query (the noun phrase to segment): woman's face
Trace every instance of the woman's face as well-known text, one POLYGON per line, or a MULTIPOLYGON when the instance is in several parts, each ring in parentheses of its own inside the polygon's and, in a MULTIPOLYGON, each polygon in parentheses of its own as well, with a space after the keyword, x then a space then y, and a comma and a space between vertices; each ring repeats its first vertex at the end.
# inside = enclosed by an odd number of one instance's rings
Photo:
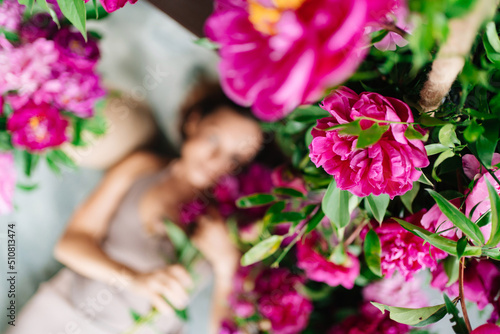
POLYGON ((214 185, 221 176, 228 174, 250 161, 258 151, 262 143, 262 134, 259 124, 255 121, 239 114, 229 107, 221 107, 210 114, 201 119, 197 117, 191 117, 185 126, 187 138, 181 150, 181 161, 186 176, 192 185, 199 188, 204 188, 214 185))

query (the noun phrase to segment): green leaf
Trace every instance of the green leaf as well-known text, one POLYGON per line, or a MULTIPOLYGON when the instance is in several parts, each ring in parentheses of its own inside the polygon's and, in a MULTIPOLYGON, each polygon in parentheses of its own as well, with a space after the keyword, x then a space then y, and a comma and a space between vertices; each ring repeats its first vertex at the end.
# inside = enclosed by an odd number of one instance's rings
MULTIPOLYGON (((434 233, 428 231, 405 221, 397 218, 391 218, 399 223, 402 227, 425 240, 427 242, 439 249, 440 249, 452 255, 457 256, 457 242, 451 240, 434 233)), ((467 245, 463 254, 463 256, 475 256, 479 257, 482 253, 482 249, 480 247, 467 245)))
POLYGON ((474 120, 467 126, 467 127, 464 132, 464 138, 469 142, 476 142, 481 135, 485 132, 485 129, 474 120))
POLYGON ((482 247, 482 255, 492 258, 492 259, 500 261, 500 248, 495 247, 493 248, 482 247))
POLYGON ((345 250, 344 245, 343 243, 339 243, 334 249, 330 257, 329 256, 329 260, 335 264, 340 265, 344 265, 348 259, 347 254, 345 250))
POLYGON ((426 189, 435 200, 440 209, 445 216, 457 227, 466 235, 470 238, 478 245, 484 245, 484 237, 480 229, 457 208, 438 193, 432 190, 426 189))
POLYGON ((484 34, 483 38, 483 44, 485 48, 486 54, 488 58, 497 68, 500 67, 500 40, 497 33, 495 22, 489 22, 486 26, 485 36, 484 34))
POLYGON ((491 208, 491 224, 492 222, 490 238, 486 244, 486 246, 497 246, 500 242, 500 224, 499 220, 500 206, 500 197, 497 192, 496 188, 492 185, 486 177, 486 181, 488 189, 489 197, 491 208))
POLYGON ((459 260, 462 257, 466 247, 467 247, 468 243, 467 238, 465 237, 461 237, 457 242, 457 256, 459 260))
POLYGON ((441 180, 438 176, 436 171, 438 166, 447 159, 452 157, 456 154, 450 149, 448 149, 448 150, 441 153, 436 160, 433 167, 431 175, 437 182, 441 182, 441 180))
POLYGON ((455 147, 455 144, 461 144, 456 135, 455 128, 454 124, 449 123, 445 125, 440 129, 438 137, 439 137, 439 142, 444 146, 452 148, 455 147))
POLYGON ((491 211, 488 211, 485 213, 475 222, 478 227, 482 227, 488 225, 491 221, 491 211))
POLYGON ((276 195, 280 195, 285 196, 300 198, 304 198, 305 196, 303 193, 295 189, 291 188, 282 187, 278 187, 273 189, 273 193, 276 195))
POLYGON ((277 200, 277 199, 274 195, 266 194, 255 194, 239 198, 236 202, 237 207, 242 208, 249 208, 263 206, 270 204, 277 200))
POLYGON ((289 117, 289 119, 295 121, 295 122, 308 123, 316 122, 316 120, 326 117, 332 117, 327 111, 316 105, 311 106, 303 107, 296 108, 289 117))
POLYGON ((310 220, 308 221, 306 229, 305 234, 307 234, 314 230, 321 221, 325 216, 325 215, 321 207, 319 207, 318 210, 310 220))
POLYGON ((86 23, 86 9, 85 5, 84 0, 56 0, 62 13, 81 33, 85 40, 87 40, 86 23))
POLYGON ((371 127, 365 130, 362 130, 357 139, 356 148, 360 149, 368 147, 378 142, 385 132, 389 129, 389 125, 380 126, 379 123, 374 123, 371 127))
POLYGON ((400 196, 400 198, 403 204, 409 212, 413 214, 412 204, 418 193, 420 188, 420 183, 418 182, 414 182, 413 185, 412 189, 400 196))
POLYGON ((342 228, 348 225, 350 221, 350 217, 348 209, 350 193, 348 191, 342 190, 336 187, 336 183, 333 178, 326 192, 322 201, 322 210, 335 226, 339 228, 342 228))
POLYGON ((390 319, 400 323, 412 326, 418 327, 422 327, 436 322, 442 319, 446 314, 446 308, 444 304, 416 309, 396 307, 389 306, 375 302, 371 302, 371 304, 378 308, 384 314, 386 310, 390 312, 390 319))
POLYGON ((24 5, 26 6, 28 11, 29 11, 31 14, 32 10, 34 4, 34 0, 18 0, 19 4, 24 5))
POLYGON ((443 262, 444 269, 446 274, 448 278, 448 283, 447 281, 446 287, 448 287, 458 281, 459 271, 459 262, 458 258, 453 256, 448 256, 443 262))
POLYGON ((382 276, 381 271, 381 245, 379 237, 372 228, 367 234, 364 241, 364 248, 365 260, 369 269, 376 275, 380 277, 382 276))
POLYGON ((55 149, 47 153, 47 155, 53 162, 58 163, 59 163, 70 168, 75 169, 77 168, 77 166, 73 160, 66 155, 63 151, 59 149, 55 149))
POLYGON ((1 27, 0 28, 0 35, 2 35, 8 40, 12 42, 19 42, 20 39, 18 34, 15 32, 9 31, 1 27))
POLYGON ((289 211, 291 212, 283 212, 275 214, 272 215, 268 223, 275 224, 289 222, 299 222, 305 219, 306 217, 303 213, 299 212, 293 212, 289 211))
POLYGON ((433 184, 426 175, 422 172, 422 173, 417 181, 420 183, 428 185, 433 187, 434 186, 433 184))
POLYGON ((482 124, 485 130, 483 134, 479 136, 475 143, 470 145, 469 146, 474 153, 475 150, 479 159, 487 168, 491 168, 492 158, 496 148, 499 134, 500 126, 500 122, 497 120, 491 120, 482 124))
POLYGON ((467 328, 463 319, 459 315, 458 310, 455 304, 448 297, 445 292, 443 295, 445 302, 447 313, 452 315, 452 319, 451 317, 450 321, 452 324, 455 323, 452 327, 453 328, 455 333, 462 334, 468 334, 469 332, 467 328))
POLYGON ((32 173, 36 167, 39 161, 40 156, 36 154, 32 154, 27 151, 23 151, 24 165, 24 170, 25 174, 27 177, 31 177, 32 173))
POLYGON ((413 124, 409 124, 409 125, 405 131, 404 136, 409 140, 413 140, 415 139, 420 140, 427 141, 428 137, 428 133, 423 134, 415 129, 414 125, 413 124))
POLYGON ((46 0, 36 0, 36 2, 45 12, 49 13, 53 21, 56 23, 59 28, 60 26, 60 25, 58 17, 54 9, 47 4, 46 0))
POLYGON ((437 143, 433 144, 430 144, 425 146, 426 152, 427 152, 427 156, 430 156, 444 152, 449 150, 449 148, 441 144, 437 143))
POLYGON ((132 309, 130 309, 130 313, 135 323, 139 322, 142 317, 136 310, 132 309))
POLYGON ((38 184, 23 184, 17 183, 16 186, 17 188, 22 190, 25 191, 32 191, 38 188, 38 184))
POLYGON ((388 194, 384 194, 377 196, 375 196, 372 194, 365 198, 373 215, 376 220, 381 224, 384 219, 384 217, 388 206, 390 202, 390 198, 388 194))
POLYGON ((241 261, 241 266, 247 266, 263 260, 274 254, 279 248, 284 237, 282 236, 274 235, 269 238, 264 240, 260 242, 254 246, 242 256, 241 261))
POLYGON ((436 126, 445 125, 449 123, 447 122, 434 117, 432 117, 426 114, 422 114, 418 120, 418 124, 419 123, 424 126, 436 126))
POLYGON ((217 50, 221 47, 220 46, 219 44, 214 42, 207 38, 199 38, 198 40, 194 41, 194 43, 207 49, 212 50, 217 50))
POLYGON ((335 126, 334 128, 338 128, 340 129, 339 134, 344 135, 346 135, 359 136, 362 131, 360 124, 360 120, 359 119, 352 122, 335 126))

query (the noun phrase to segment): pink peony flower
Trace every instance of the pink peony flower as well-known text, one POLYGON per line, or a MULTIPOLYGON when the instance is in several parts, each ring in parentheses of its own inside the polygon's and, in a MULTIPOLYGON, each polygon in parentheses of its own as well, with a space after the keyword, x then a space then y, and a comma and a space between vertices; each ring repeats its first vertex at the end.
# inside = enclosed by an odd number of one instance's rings
MULTIPOLYGON (((447 237, 455 240, 457 236, 461 237, 462 233, 454 225, 441 211, 436 203, 433 207, 422 216, 421 225, 426 229, 433 232, 438 232, 442 236, 447 237)), ((461 199, 454 199, 449 202, 458 208, 461 203, 461 199)))
POLYGON ((471 332, 470 334, 500 334, 500 327, 493 324, 485 324, 481 326, 480 326, 471 332))
POLYGON ((242 332, 238 330, 237 325, 233 322, 228 320, 224 320, 221 325, 221 327, 219 333, 220 334, 243 334, 242 332))
MULTIPOLYGON (((414 274, 428 267, 431 271, 437 269, 437 261, 446 257, 447 253, 435 247, 428 244, 424 244, 424 240, 403 228, 396 222, 389 220, 383 222, 381 226, 374 227, 374 229, 380 239, 382 251, 381 258, 381 267, 383 275, 390 276, 397 270, 407 281, 411 280, 414 274)), ((413 215, 405 218, 405 220, 418 226, 425 211, 425 209, 413 215)))
POLYGON ((179 220, 181 224, 187 225, 195 222, 198 217, 206 213, 208 208, 208 204, 200 199, 196 199, 192 201, 183 205, 180 210, 179 216, 179 220))
POLYGON ((12 211, 13 207, 12 200, 14 195, 16 180, 16 174, 13 155, 12 153, 0 152, 0 215, 8 214, 12 211))
POLYGON ((258 310, 262 315, 270 320, 272 328, 274 334, 292 334, 301 332, 307 326, 310 314, 312 311, 312 303, 305 297, 301 295, 295 290, 295 286, 304 281, 302 277, 290 273, 287 269, 280 268, 278 269, 268 269, 264 271, 256 278, 255 287, 255 292, 260 295, 258 302, 258 310))
POLYGON ((405 334, 410 332, 410 327, 407 325, 401 324, 394 321, 389 318, 389 313, 382 314, 381 311, 369 303, 366 303, 361 306, 359 314, 348 317, 341 323, 333 328, 328 334, 405 334))
MULTIPOLYGON (((465 175, 470 179, 473 180, 487 173, 487 170, 482 167, 480 163, 474 155, 470 154, 467 154, 462 157, 462 163, 465 175)), ((492 166, 496 165, 500 163, 500 153, 494 153, 492 160, 492 166)), ((498 169, 494 167, 493 169, 498 169)))
POLYGON ((92 70, 95 66, 100 57, 100 52, 96 40, 89 36, 88 40, 86 43, 80 32, 71 30, 70 28, 65 28, 58 31, 54 38, 55 45, 60 54, 60 62, 67 64, 70 68, 74 68, 80 70, 92 70))
POLYGON ((53 43, 55 42, 40 38, 32 43, 23 45, 15 49, 11 44, 4 42, 0 44, 0 95, 8 91, 16 90, 19 97, 23 101, 18 101, 20 106, 28 101, 31 95, 38 90, 41 84, 45 82, 50 78, 53 66, 57 61, 59 55, 53 43))
MULTIPOLYGON (((412 189, 414 181, 418 180, 421 174, 416 168, 426 167, 429 163, 423 142, 419 140, 408 140, 404 134, 407 128, 406 124, 389 124, 390 128, 386 131, 378 142, 364 149, 356 149, 357 136, 339 134, 339 130, 324 130, 336 125, 349 123, 361 117, 398 122, 414 122, 413 116, 409 107, 402 101, 375 93, 364 92, 358 95, 347 87, 341 87, 323 100, 321 107, 329 112, 333 116, 318 120, 317 127, 312 130, 313 140, 309 147, 311 160, 318 167, 322 166, 328 174, 333 175, 340 189, 347 190, 360 197, 373 195, 388 194, 392 198, 403 194, 412 189)), ((366 120, 361 120, 360 125, 362 129, 366 129, 373 125, 374 121, 366 120)))
POLYGON ((20 33, 20 37, 23 42, 27 43, 31 43, 39 38, 52 39, 54 35, 58 30, 57 26, 56 24, 48 13, 38 13, 33 16, 21 26, 20 33))
POLYGON ((60 109, 71 112, 82 118, 88 118, 93 116, 94 112, 94 107, 98 99, 105 97, 106 91, 100 86, 100 77, 92 72, 81 71, 65 68, 50 80, 44 83, 40 90, 34 94, 34 100, 40 95, 40 100, 47 102, 53 101, 54 105, 60 109))
MULTIPOLYGON (((407 6, 406 0, 398 0, 397 3, 391 12, 387 14, 385 18, 379 23, 386 24, 394 24, 405 32, 409 33, 413 30, 413 26, 407 21, 409 13, 408 4, 407 6)), ((407 45, 409 42, 397 33, 393 32, 389 32, 382 40, 374 44, 376 48, 382 51, 396 51, 396 46, 403 47, 407 45)), ((384 29, 384 27, 379 24, 375 24, 367 28, 367 33, 370 33, 384 29)))
POLYGON ((68 125, 68 121, 62 118, 58 110, 47 104, 37 104, 29 102, 20 109, 14 111, 7 123, 7 130, 12 133, 12 139, 14 146, 28 149, 35 152, 44 150, 45 148, 59 146, 67 140, 66 129, 68 125))
POLYGON ((412 308, 419 308, 428 306, 428 300, 422 292, 423 282, 421 278, 416 277, 409 281, 406 281, 404 277, 396 271, 393 275, 370 284, 363 289, 363 296, 366 301, 371 301, 397 307, 412 308))
POLYGON ((313 308, 312 303, 302 295, 295 291, 282 292, 278 290, 271 295, 265 295, 259 300, 258 307, 260 313, 265 317, 270 320, 273 334, 293 334, 300 333, 308 324, 310 314, 313 308))
POLYGON ((336 264, 328 260, 313 248, 317 247, 325 249, 326 243, 320 239, 319 234, 312 234, 297 244, 297 266, 305 271, 307 277, 312 280, 326 283, 332 286, 336 286, 341 285, 347 289, 352 289, 354 286, 354 282, 360 273, 360 265, 357 257, 347 252, 347 261, 343 264, 336 264))
POLYGON ((275 187, 282 187, 291 188, 301 192, 304 194, 308 194, 304 180, 297 175, 285 165, 281 165, 273 170, 271 175, 272 183, 275 187))
MULTIPOLYGON (((472 260, 467 265, 464 274, 464 292, 465 298, 477 304, 478 308, 481 310, 495 299, 500 287, 500 270, 492 263, 486 260, 482 261, 472 260)), ((442 291, 444 291, 452 297, 458 296, 459 292, 458 281, 448 287, 446 286, 449 280, 444 270, 443 264, 440 264, 435 272, 433 272, 433 278, 431 282, 431 286, 442 291)))
MULTIPOLYGON (((488 172, 481 177, 479 179, 473 189, 468 195, 465 201, 465 212, 466 216, 470 217, 473 222, 477 221, 482 215, 491 210, 491 204, 490 204, 488 188, 486 183, 486 179, 496 190, 500 195, 500 186, 493 178, 488 172)), ((480 228, 483 234, 486 241, 490 238, 491 230, 491 224, 488 224, 480 228)), ((498 179, 500 176, 500 169, 494 172, 494 173, 498 179)))
MULTIPOLYGON (((113 12, 123 7, 128 3, 134 4, 138 1, 136 0, 100 0, 100 2, 104 9, 109 13, 113 12)), ((91 1, 89 0, 85 0, 85 2, 91 1)))
POLYGON ((1 27, 9 31, 17 31, 19 28, 22 21, 22 17, 25 9, 25 5, 20 5, 17 0, 4 0, 0 5, 0 27, 1 27))
POLYGON ((367 51, 366 47, 368 40, 364 32, 366 26, 383 18, 396 5, 395 1, 369 0, 318 0, 314 1, 298 0, 293 1, 235 0, 217 0, 214 14, 207 21, 205 28, 208 37, 220 45, 221 62, 219 66, 222 86, 228 96, 238 103, 244 105, 252 105, 256 116, 267 121, 279 120, 301 104, 314 102, 319 99, 327 88, 340 84, 351 76, 362 61, 367 51))

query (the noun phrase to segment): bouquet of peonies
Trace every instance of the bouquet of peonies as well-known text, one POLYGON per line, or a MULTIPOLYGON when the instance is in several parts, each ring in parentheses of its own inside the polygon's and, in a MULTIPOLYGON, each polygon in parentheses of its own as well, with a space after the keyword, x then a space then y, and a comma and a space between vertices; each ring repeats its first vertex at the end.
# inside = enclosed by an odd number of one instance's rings
MULTIPOLYGON (((13 165, 15 160, 22 165, 27 177, 35 167, 40 157, 44 157, 51 168, 58 173, 60 166, 75 166, 61 148, 65 143, 77 146, 86 145, 81 136, 82 131, 87 130, 99 135, 105 132, 106 127, 102 117, 95 108, 106 94, 96 69, 100 56, 96 35, 89 33, 86 37, 62 20, 61 14, 55 14, 56 22, 49 13, 41 12, 31 13, 26 6, 20 4, 15 0, 5 0, 0 6, 0 27, 4 33, 0 35, 0 158, 2 163, 0 202, 0 214, 8 213, 12 208, 12 199, 16 177, 13 165)), ((59 12, 57 5, 50 10, 59 12)))
POLYGON ((275 170, 271 189, 243 195, 236 202, 240 216, 250 209, 260 211, 238 234, 243 255, 230 302, 234 315, 223 324, 222 333, 433 333, 432 324, 446 318, 451 321, 450 333, 499 333, 500 299, 500 156, 497 144, 500 133, 500 40, 498 34, 499 17, 496 1, 410 0, 296 0, 217 0, 214 12, 206 24, 207 43, 220 54, 219 72, 224 90, 235 102, 249 107, 262 122, 263 130, 273 133, 290 163, 275 170), (467 308, 484 309, 488 307, 481 320, 488 323, 473 329, 467 308), (432 289, 443 297, 441 302, 429 301, 423 292, 432 289))

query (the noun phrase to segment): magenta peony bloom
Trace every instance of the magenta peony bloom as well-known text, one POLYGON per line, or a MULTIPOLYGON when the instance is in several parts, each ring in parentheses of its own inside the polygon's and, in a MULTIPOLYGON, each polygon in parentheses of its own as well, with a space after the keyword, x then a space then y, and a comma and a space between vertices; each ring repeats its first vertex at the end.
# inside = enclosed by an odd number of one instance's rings
POLYGON ((59 109, 71 112, 82 118, 88 118, 93 116, 94 112, 94 107, 98 99, 105 97, 106 91, 100 86, 100 77, 94 73, 89 71, 81 71, 64 68, 61 72, 56 75, 50 80, 44 83, 39 92, 35 93, 35 98, 40 95, 40 99, 46 102, 53 101, 54 105, 59 109))
POLYGON ((200 199, 197 199, 185 204, 180 208, 179 219, 180 223, 186 225, 190 224, 196 221, 198 217, 206 213, 208 208, 208 203, 204 202, 200 199))
POLYGON ((8 214, 12 211, 13 207, 12 201, 14 194, 16 182, 16 174, 13 154, 9 152, 0 152, 0 211, 0 215, 8 214))
POLYGON ((258 304, 259 312, 265 317, 270 320, 273 334, 293 334, 300 333, 308 324, 310 314, 313 308, 312 303, 302 295, 295 291, 291 291, 285 292, 277 291, 270 295, 265 295, 260 299, 258 304))
POLYGON ((299 294, 295 289, 296 284, 303 282, 303 278, 290 273, 287 269, 279 268, 281 269, 268 269, 262 272, 257 278, 255 284, 255 292, 260 295, 258 302, 258 310, 262 315, 270 320, 273 334, 293 334, 301 332, 307 326, 310 314, 313 308, 311 303, 306 297, 299 294))
MULTIPOLYGON (((383 221, 381 226, 374 227, 374 229, 380 239, 382 251, 381 258, 381 267, 383 275, 390 276, 397 270, 408 281, 412 279, 413 275, 421 270, 428 268, 432 271, 437 268, 437 261, 446 257, 447 253, 435 247, 428 244, 424 244, 424 240, 403 228, 398 223, 391 220, 383 221)), ((405 220, 418 226, 425 211, 425 209, 413 215, 405 218, 405 220)))
POLYGON ((381 311, 369 303, 366 303, 361 306, 359 314, 348 317, 340 324, 331 329, 331 331, 327 334, 402 334, 410 333, 410 328, 408 325, 397 323, 389 318, 389 313, 382 314, 381 311))
POLYGON ((412 308, 419 308, 428 306, 428 301, 422 291, 423 283, 422 279, 416 277, 409 281, 406 281, 404 277, 396 271, 393 275, 370 284, 363 289, 363 296, 366 301, 382 303, 383 304, 397 307, 412 308))
POLYGON ((207 21, 205 29, 208 37, 220 45, 221 62, 219 68, 222 86, 229 97, 239 104, 253 106, 253 110, 257 117, 267 121, 279 120, 301 104, 314 102, 319 99, 327 88, 340 84, 351 76, 362 61, 367 51, 367 38, 364 32, 367 25, 383 18, 396 5, 395 1, 371 0, 318 0, 314 1, 298 0, 291 1, 239 0, 217 0, 214 14, 207 21))
POLYGON ((21 46, 15 49, 10 43, 3 41, 0 45, 0 94, 6 93, 7 91, 16 90, 18 97, 24 99, 20 105, 25 103, 35 91, 37 91, 42 83, 46 82, 51 77, 52 69, 58 58, 58 52, 55 47, 53 42, 40 37, 36 41, 21 46))
POLYGON ((52 39, 54 35, 58 30, 57 26, 56 24, 48 13, 38 13, 33 16, 26 22, 21 26, 20 31, 20 37, 23 42, 27 43, 31 43, 39 38, 52 39))
MULTIPOLYGON (((383 30, 383 24, 394 24, 409 34, 413 30, 413 26, 407 21, 409 13, 408 4, 407 6, 406 0, 397 0, 397 3, 391 12, 386 15, 385 19, 380 20, 380 24, 376 24, 371 26, 367 28, 367 33, 371 33, 377 31, 383 30)), ((397 33, 393 32, 389 32, 382 40, 374 44, 376 48, 382 51, 396 51, 396 46, 403 47, 407 45, 409 42, 397 33)))
MULTIPOLYGON (((100 0, 100 2, 104 9, 109 13, 113 12, 123 7, 128 3, 134 4, 138 1, 136 0, 100 0)), ((91 1, 89 0, 85 0, 85 2, 91 1)))
MULTIPOLYGON (((457 235, 460 238, 462 234, 460 230, 456 228, 452 222, 444 215, 436 203, 433 207, 422 216, 421 225, 426 229, 433 232, 438 232, 442 236, 447 237, 451 239, 456 239, 457 235)), ((449 202, 457 207, 460 207, 461 201, 460 199, 454 199, 449 202)))
POLYGON ((237 325, 233 322, 229 320, 224 320, 221 325, 221 327, 219 333, 220 334, 243 334, 242 332, 238 330, 237 325))
POLYGON ((285 165, 281 165, 273 170, 271 175, 272 183, 275 187, 282 187, 291 188, 301 192, 304 194, 308 194, 304 180, 297 175, 285 165))
MULTIPOLYGON (((462 157, 462 164, 465 175, 470 179, 473 180, 480 177, 488 171, 482 167, 480 163, 474 155, 470 154, 467 154, 462 157)), ((496 165, 500 163, 500 153, 494 153, 492 160, 492 166, 496 165)), ((492 168, 496 170, 498 168, 494 167, 492 168)))
POLYGON ((9 31, 17 31, 19 28, 22 21, 22 17, 25 9, 25 5, 20 5, 17 0, 4 0, 0 7, 0 27, 1 27, 9 31))
MULTIPOLYGON (((491 210, 491 206, 489 198, 489 194, 486 182, 486 179, 496 190, 500 195, 500 186, 493 178, 488 172, 479 179, 473 189, 467 197, 465 201, 465 214, 470 217, 473 222, 477 221, 482 215, 491 210)), ((480 228, 484 236, 485 240, 489 240, 491 232, 491 223, 480 228)), ((494 173, 498 179, 500 176, 500 169, 494 172, 494 173)))
POLYGON ((7 125, 7 130, 12 133, 12 139, 14 146, 27 149, 31 151, 38 152, 44 150, 45 148, 59 146, 67 140, 66 129, 68 125, 68 121, 62 118, 58 110, 47 104, 37 104, 29 102, 20 109, 16 110, 8 120, 7 125))
POLYGON ((343 264, 334 264, 314 249, 321 248, 326 251, 327 246, 324 240, 320 240, 319 234, 311 234, 297 245, 297 266, 305 271, 307 277, 312 280, 326 283, 332 286, 336 286, 341 285, 347 289, 352 289, 354 286, 354 282, 360 273, 360 265, 357 257, 347 252, 347 261, 343 264))
POLYGON ((493 324, 485 324, 481 326, 480 326, 471 332, 470 334, 500 334, 500 327, 493 324))
MULTIPOLYGON (((477 304, 478 307, 481 311, 485 306, 494 301, 500 288, 500 271, 494 264, 487 260, 480 261, 472 260, 467 265, 464 274, 464 292, 465 298, 477 304)), ((459 292, 458 282, 456 282, 450 286, 446 287, 449 279, 444 270, 443 264, 440 264, 435 272, 433 272, 433 278, 431 282, 431 286, 442 291, 444 291, 452 297, 458 296, 459 292)))
MULTIPOLYGON (((429 163, 423 142, 419 140, 408 140, 404 134, 408 125, 400 124, 390 124, 390 128, 384 134, 378 142, 364 149, 356 149, 357 136, 339 134, 339 130, 323 130, 336 125, 349 123, 361 117, 398 122, 414 122, 413 116, 409 107, 402 101, 375 93, 364 92, 358 95, 347 87, 341 87, 323 100, 321 107, 329 112, 333 116, 318 120, 317 127, 312 130, 313 140, 309 147, 311 160, 318 167, 322 166, 328 174, 333 175, 340 189, 347 190, 360 197, 373 195, 388 194, 392 198, 403 194, 412 189, 414 181, 418 180, 421 174, 416 168, 426 167, 429 163)), ((360 123, 362 129, 366 129, 373 125, 373 121, 363 119, 360 123)))
POLYGON ((100 52, 96 40, 89 36, 88 40, 86 43, 80 32, 71 30, 70 28, 63 28, 54 37, 55 46, 60 51, 60 62, 67 64, 71 68, 75 68, 79 70, 90 70, 94 68, 100 57, 100 52))

